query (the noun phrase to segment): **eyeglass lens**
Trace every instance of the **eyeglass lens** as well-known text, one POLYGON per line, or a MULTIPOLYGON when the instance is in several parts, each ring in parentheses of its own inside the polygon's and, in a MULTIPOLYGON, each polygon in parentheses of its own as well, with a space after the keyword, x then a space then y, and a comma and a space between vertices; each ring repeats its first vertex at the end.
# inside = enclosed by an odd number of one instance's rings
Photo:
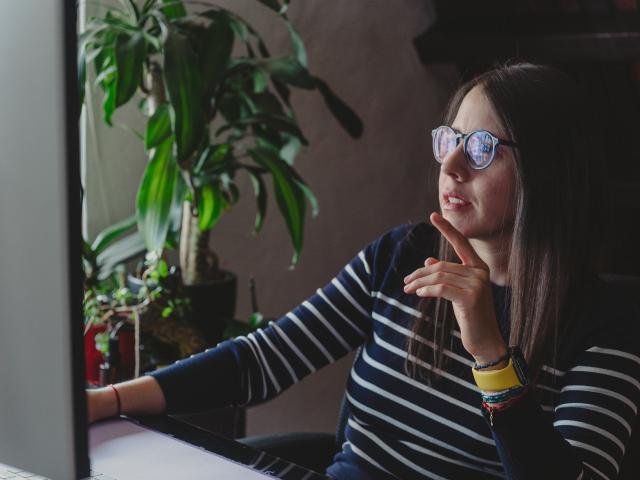
MULTIPOLYGON (((474 133, 467 138, 466 152, 472 167, 477 169, 486 167, 491 161, 493 156, 494 144, 491 136, 487 132, 479 131, 474 133)), ((454 131, 450 128, 440 127, 436 132, 434 138, 434 155, 440 164, 448 154, 456 148, 457 142, 454 131)))

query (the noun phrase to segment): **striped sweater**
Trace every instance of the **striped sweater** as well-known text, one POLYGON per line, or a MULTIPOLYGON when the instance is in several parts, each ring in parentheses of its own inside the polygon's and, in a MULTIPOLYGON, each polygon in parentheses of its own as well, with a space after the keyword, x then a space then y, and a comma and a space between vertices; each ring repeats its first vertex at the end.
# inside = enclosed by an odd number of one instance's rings
MULTIPOLYGON (((404 277, 422 265, 427 256, 436 256, 436 230, 425 222, 397 226, 367 245, 326 285, 276 321, 248 335, 229 340, 164 369, 148 373, 157 379, 166 397, 168 413, 180 413, 230 405, 252 406, 273 398, 293 384, 358 348, 345 388, 350 414, 346 428, 344 445, 324 474, 337 479, 472 479, 514 478, 520 479, 616 479, 640 404, 640 350, 637 343, 640 314, 636 303, 604 282, 594 280, 593 292, 585 292, 586 314, 571 337, 571 345, 561 345, 562 356, 554 368, 544 366, 538 385, 540 394, 528 394, 508 410, 496 413, 491 427, 470 369, 474 360, 462 347, 459 331, 454 330, 452 347, 443 352, 450 359, 440 381, 431 386, 407 376, 403 368, 406 357, 405 343, 415 318, 419 316, 417 296, 403 293, 404 277)), ((505 342, 509 333, 509 318, 505 308, 510 289, 492 284, 496 313, 505 342)), ((429 361, 417 360, 428 368, 429 361)), ((425 338, 417 339, 431 346, 425 338)))

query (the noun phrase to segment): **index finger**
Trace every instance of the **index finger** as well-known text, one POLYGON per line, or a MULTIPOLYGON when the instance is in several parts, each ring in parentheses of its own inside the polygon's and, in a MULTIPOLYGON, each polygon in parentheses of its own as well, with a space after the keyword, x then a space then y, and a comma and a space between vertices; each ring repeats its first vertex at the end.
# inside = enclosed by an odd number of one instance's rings
POLYGON ((433 224, 442 234, 453 247, 456 253, 464 265, 487 268, 486 264, 478 255, 469 242, 467 238, 463 235, 447 220, 440 214, 435 212, 434 212, 430 215, 430 219, 433 224))

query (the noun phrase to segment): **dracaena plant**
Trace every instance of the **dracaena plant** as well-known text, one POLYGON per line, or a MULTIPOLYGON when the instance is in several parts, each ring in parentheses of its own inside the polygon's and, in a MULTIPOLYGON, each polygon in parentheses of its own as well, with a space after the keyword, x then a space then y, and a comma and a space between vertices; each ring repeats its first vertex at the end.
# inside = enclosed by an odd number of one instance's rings
POLYGON ((262 228, 267 206, 265 179, 271 178, 278 207, 284 218, 294 249, 291 268, 298 262, 303 243, 303 233, 307 200, 315 217, 318 212, 317 201, 307 184, 295 170, 294 161, 302 145, 308 144, 297 121, 290 99, 291 88, 317 90, 338 122, 353 138, 361 135, 362 125, 356 114, 334 94, 326 82, 309 72, 304 44, 287 16, 288 0, 255 0, 271 10, 287 31, 292 43, 292 55, 271 56, 262 38, 250 24, 233 12, 210 3, 161 0, 121 0, 117 8, 109 8, 101 18, 91 18, 79 38, 79 67, 82 102, 87 66, 94 65, 95 85, 104 91, 102 108, 104 121, 111 126, 114 111, 132 101, 138 101, 147 117, 143 141, 149 160, 137 193, 136 210, 138 228, 149 251, 160 252, 171 240, 171 231, 179 231, 181 271, 186 285, 213 279, 219 271, 215 254, 208 249, 208 235, 223 213, 238 201, 239 191, 235 182, 237 172, 242 171, 249 176, 255 193, 257 212, 253 232, 255 236, 262 228))

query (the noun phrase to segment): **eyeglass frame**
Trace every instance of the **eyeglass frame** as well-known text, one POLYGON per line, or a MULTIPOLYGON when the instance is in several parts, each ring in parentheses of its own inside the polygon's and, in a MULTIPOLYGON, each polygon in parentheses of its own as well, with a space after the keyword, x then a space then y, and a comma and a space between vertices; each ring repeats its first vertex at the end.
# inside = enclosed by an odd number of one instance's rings
POLYGON ((472 169, 477 170, 482 170, 488 168, 492 163, 495 157, 498 145, 504 145, 514 147, 518 147, 517 143, 507 140, 501 139, 487 130, 481 129, 475 130, 465 134, 447 125, 440 125, 431 131, 432 135, 432 148, 435 159, 437 163, 442 164, 442 161, 438 160, 435 150, 435 135, 438 130, 443 127, 451 129, 454 133, 454 137, 456 140, 455 150, 460 142, 458 139, 462 138, 464 155, 467 162, 472 169), (478 132, 482 132, 488 134, 491 139, 493 144, 492 155, 490 159, 484 167, 475 167, 467 151, 468 138, 473 134, 478 132))

